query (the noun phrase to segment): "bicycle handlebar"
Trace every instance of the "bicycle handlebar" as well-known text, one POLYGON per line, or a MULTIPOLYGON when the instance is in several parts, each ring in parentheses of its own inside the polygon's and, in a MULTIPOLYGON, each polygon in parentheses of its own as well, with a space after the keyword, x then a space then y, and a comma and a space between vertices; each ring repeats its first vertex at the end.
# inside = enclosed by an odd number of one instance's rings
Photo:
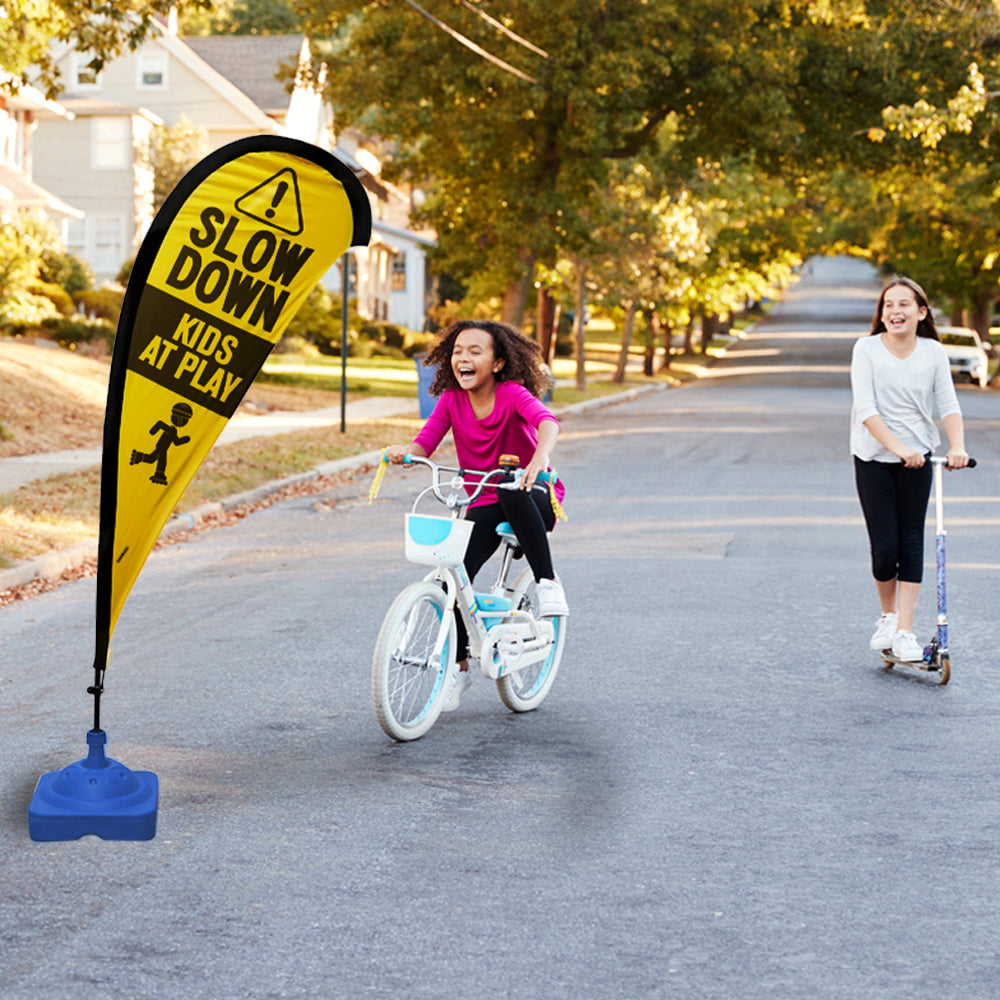
MULTIPOLYGON (((517 467, 495 469, 489 472, 440 465, 422 456, 408 454, 403 457, 403 464, 408 466, 416 464, 423 465, 430 469, 432 474, 432 484, 428 489, 433 491, 436 498, 450 508, 465 507, 473 503, 490 484, 492 480, 499 476, 514 476, 513 482, 497 482, 495 488, 515 489, 524 470, 517 467), (449 484, 453 491, 445 496, 442 492, 444 485, 443 478, 446 473, 454 474, 449 484), (459 487, 472 489, 463 498, 458 492, 459 487), (477 476, 481 478, 475 484, 466 480, 465 476, 477 476)), ((536 479, 533 489, 546 490, 547 484, 555 474, 543 471, 536 479)))

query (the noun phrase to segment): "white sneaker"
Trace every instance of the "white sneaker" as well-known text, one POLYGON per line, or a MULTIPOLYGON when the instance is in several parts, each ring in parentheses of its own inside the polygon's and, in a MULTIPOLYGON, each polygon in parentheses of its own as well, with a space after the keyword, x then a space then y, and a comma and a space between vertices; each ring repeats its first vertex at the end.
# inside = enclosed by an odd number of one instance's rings
POLYGON ((539 617, 567 616, 569 611, 562 586, 557 580, 543 579, 536 583, 536 592, 539 604, 539 617))
POLYGON ((446 681, 447 687, 442 708, 442 712, 450 712, 456 710, 459 706, 461 697, 472 684, 472 673, 468 670, 456 669, 450 678, 446 681))
POLYGON ((877 623, 876 628, 870 640, 870 649, 879 651, 890 648, 897 629, 898 613, 892 612, 883 614, 877 623))
POLYGON ((923 648, 917 641, 913 633, 909 631, 897 630, 893 639, 891 648, 893 655, 898 659, 909 662, 916 662, 923 659, 923 648))

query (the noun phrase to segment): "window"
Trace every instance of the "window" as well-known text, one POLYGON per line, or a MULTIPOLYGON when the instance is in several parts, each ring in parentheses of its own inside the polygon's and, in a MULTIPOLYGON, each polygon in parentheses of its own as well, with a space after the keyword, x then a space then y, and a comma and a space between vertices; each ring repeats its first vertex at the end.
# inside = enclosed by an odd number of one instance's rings
POLYGON ((87 230, 86 219, 78 220, 73 219, 69 221, 67 236, 67 250, 69 254, 86 259, 87 254, 86 238, 87 230))
POLYGON ((115 215, 88 215, 82 220, 71 220, 67 228, 66 246, 68 252, 86 261, 98 276, 113 276, 117 274, 127 256, 124 236, 126 229, 124 217, 115 215))
POLYGON ((92 121, 92 165, 94 169, 123 169, 131 165, 132 159, 130 122, 127 118, 94 117, 92 121))
POLYGON ((137 60, 137 87, 141 90, 165 90, 167 86, 167 58, 164 52, 145 52, 139 54, 137 60))
POLYGON ((403 253, 394 253, 391 259, 391 290, 403 292, 406 291, 406 255, 403 253))
POLYGON ((123 234, 124 230, 123 218, 117 216, 96 217, 93 228, 94 240, 93 269, 97 272, 107 272, 116 273, 120 268, 125 258, 123 234))
POLYGON ((100 88, 101 82, 99 73, 88 65, 92 57, 89 53, 74 52, 71 57, 70 78, 72 88, 78 90, 96 90, 100 88))

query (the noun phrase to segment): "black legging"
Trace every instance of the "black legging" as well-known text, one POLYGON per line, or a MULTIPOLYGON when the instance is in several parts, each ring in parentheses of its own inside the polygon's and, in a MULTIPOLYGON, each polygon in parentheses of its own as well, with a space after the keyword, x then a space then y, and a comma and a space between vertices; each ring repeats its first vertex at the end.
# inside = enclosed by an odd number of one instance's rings
POLYGON ((863 461, 855 456, 856 485, 869 534, 873 575, 876 581, 885 582, 896 579, 902 582, 921 583, 923 575, 924 534, 926 515, 933 475, 930 461, 919 468, 908 468, 901 462, 863 461))
MULTIPOLYGON (((472 580, 500 545, 501 539, 495 528, 505 520, 510 523, 536 580, 555 578, 547 534, 555 525, 555 514, 548 494, 536 489, 530 491, 497 489, 498 502, 471 507, 465 517, 474 524, 464 561, 465 569, 472 580)), ((467 658, 468 636, 461 614, 456 612, 458 660, 467 658)))

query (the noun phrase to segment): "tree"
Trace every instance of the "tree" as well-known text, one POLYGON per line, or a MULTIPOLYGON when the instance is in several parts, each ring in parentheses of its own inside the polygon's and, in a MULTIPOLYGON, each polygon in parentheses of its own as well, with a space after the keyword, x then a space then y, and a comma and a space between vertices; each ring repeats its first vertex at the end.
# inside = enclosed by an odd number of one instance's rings
POLYGON ((335 39, 326 53, 330 91, 341 127, 352 122, 399 145, 385 169, 389 178, 412 177, 432 192, 416 217, 438 232, 441 264, 467 284, 477 275, 502 291, 502 318, 520 323, 537 261, 553 268, 560 253, 577 255, 588 238, 587 207, 608 188, 611 162, 639 157, 669 120, 677 123, 691 163, 697 150, 747 150, 766 145, 772 152, 794 140, 797 131, 790 101, 798 65, 792 9, 798 22, 809 22, 816 4, 677 0, 646 4, 627 0, 512 0, 504 5, 504 27, 517 38, 497 31, 473 2, 447 6, 447 27, 480 48, 475 52, 412 7, 341 0, 303 0, 308 33, 335 39))
POLYGON ((215 0, 203 9, 191 8, 178 19, 185 35, 233 34, 240 35, 295 34, 300 28, 299 18, 294 9, 293 4, 284 0, 215 0))
POLYGON ((90 66, 96 71, 127 48, 135 49, 150 32, 154 19, 166 19, 172 9, 209 8, 212 0, 66 0, 3 0, 4 24, 0 36, 0 67, 12 75, 2 85, 15 89, 29 81, 45 90, 49 97, 55 97, 60 89, 59 73, 52 59, 53 42, 64 42, 91 56, 90 66))
MULTIPOLYGON (((884 127, 871 129, 868 136, 875 142, 886 143, 893 132, 914 149, 897 156, 895 169, 877 185, 886 218, 879 256, 920 280, 932 298, 947 296, 954 304, 953 311, 968 310, 973 325, 984 339, 989 339, 989 316, 1000 282, 1000 221, 995 212, 995 195, 1000 176, 996 160, 1000 145, 997 138, 1000 114, 990 103, 994 96, 977 64, 970 65, 968 81, 939 106, 923 99, 912 104, 886 107, 883 114, 884 127)), ((987 69, 1000 83, 1000 62, 992 61, 987 69)))
POLYGON ((209 148, 207 130, 202 126, 196 126, 182 113, 174 126, 159 125, 153 130, 151 157, 154 173, 154 210, 158 210, 185 174, 208 154, 209 148))

